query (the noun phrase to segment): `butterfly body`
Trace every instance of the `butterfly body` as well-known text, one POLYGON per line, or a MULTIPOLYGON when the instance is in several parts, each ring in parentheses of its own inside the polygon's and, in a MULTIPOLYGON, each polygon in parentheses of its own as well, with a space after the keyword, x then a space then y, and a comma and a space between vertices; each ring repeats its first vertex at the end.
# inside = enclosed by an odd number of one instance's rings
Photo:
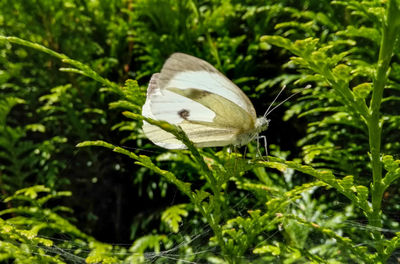
MULTIPOLYGON (((157 120, 162 120, 180 126, 194 144, 198 147, 207 147, 233 145, 238 146, 244 145, 256 137, 259 133, 268 128, 268 120, 264 117, 257 118, 255 110, 251 102, 239 88, 210 64, 202 60, 192 56, 180 53, 173 53, 165 63, 160 73, 153 74, 148 87, 147 98, 142 110, 142 115, 157 120)), ((159 128, 144 121, 143 130, 146 136, 155 144, 168 149, 181 149, 186 148, 184 144, 178 140, 171 134, 159 128)))
POLYGON ((258 134, 262 132, 263 131, 267 130, 269 124, 269 120, 267 118, 263 117, 260 117, 256 119, 256 120, 254 128, 249 131, 245 131, 244 133, 238 135, 237 140, 237 144, 232 144, 235 145, 242 146, 247 144, 258 136, 258 134))

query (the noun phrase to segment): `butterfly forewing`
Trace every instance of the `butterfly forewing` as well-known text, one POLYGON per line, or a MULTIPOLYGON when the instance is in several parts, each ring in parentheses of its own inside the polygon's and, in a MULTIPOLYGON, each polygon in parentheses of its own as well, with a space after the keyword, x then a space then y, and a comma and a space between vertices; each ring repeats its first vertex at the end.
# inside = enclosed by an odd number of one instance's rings
POLYGON ((159 82, 161 89, 171 87, 181 89, 187 89, 194 88, 215 93, 231 101, 242 108, 251 115, 255 120, 256 116, 256 112, 251 102, 241 89, 237 87, 234 83, 227 78, 210 64, 207 62, 198 58, 182 53, 174 53, 166 61, 160 73, 159 82))
POLYGON ((215 116, 214 112, 201 104, 196 102, 191 99, 166 89, 161 89, 159 85, 159 74, 154 74, 151 79, 148 88, 147 99, 145 103, 146 109, 146 113, 151 112, 144 115, 151 118, 166 121, 172 124, 178 124, 185 120, 185 110, 190 114, 190 118, 201 121, 212 122, 215 116))

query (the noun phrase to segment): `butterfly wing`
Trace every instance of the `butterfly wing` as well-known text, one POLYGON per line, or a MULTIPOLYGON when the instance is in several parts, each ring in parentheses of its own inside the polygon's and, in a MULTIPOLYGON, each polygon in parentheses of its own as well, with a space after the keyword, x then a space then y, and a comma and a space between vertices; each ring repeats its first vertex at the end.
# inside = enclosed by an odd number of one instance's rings
MULTIPOLYGON (((190 140, 198 147, 204 147, 223 146, 231 144, 235 139, 236 131, 222 128, 214 127, 210 127, 205 125, 197 124, 183 123, 179 125, 185 132, 190 140)), ((171 134, 163 130, 156 126, 150 124, 144 121, 143 128, 144 132, 149 139, 155 144, 161 147, 169 149, 185 149, 186 147, 182 142, 177 139, 171 134)))
MULTIPOLYGON (((197 147, 236 145, 242 144, 238 136, 253 130, 256 118, 254 108, 249 100, 240 89, 208 63, 194 57, 176 52, 169 58, 163 67, 161 73, 153 75, 149 84, 146 101, 142 111, 143 115, 152 119, 163 120, 180 126, 197 147)), ((181 149, 186 147, 171 134, 153 125, 144 122, 143 129, 147 137, 156 144, 162 147, 170 149, 181 149)))
POLYGON ((231 101, 249 113, 252 117, 256 118, 256 112, 251 102, 241 89, 221 73, 217 69, 207 62, 193 56, 181 53, 174 53, 166 61, 161 71, 159 78, 159 85, 162 89, 165 88, 172 87, 180 89, 186 89, 195 88, 217 94, 231 101))

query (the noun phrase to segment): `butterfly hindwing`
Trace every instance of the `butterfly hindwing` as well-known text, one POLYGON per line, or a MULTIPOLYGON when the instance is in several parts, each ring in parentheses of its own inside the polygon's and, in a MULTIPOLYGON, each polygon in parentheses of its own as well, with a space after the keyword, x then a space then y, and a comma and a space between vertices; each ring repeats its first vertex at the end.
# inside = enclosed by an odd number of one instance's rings
MULTIPOLYGON (((229 145, 235 138, 237 131, 221 128, 215 127, 211 127, 206 125, 189 123, 190 122, 184 122, 179 125, 185 132, 190 140, 198 147, 221 146, 229 145)), ((144 121, 143 128, 146 135, 152 142, 161 147, 169 149, 185 149, 186 147, 182 142, 177 139, 171 134, 163 130, 156 126, 150 124, 144 121)))
MULTIPOLYGON (((213 146, 222 146, 231 144, 236 141, 235 137, 241 132, 243 127, 250 127, 253 125, 252 120, 247 112, 228 100, 218 95, 208 92, 194 89, 190 90, 168 89, 167 97, 157 90, 156 81, 157 75, 152 78, 148 93, 148 99, 143 107, 143 115, 154 119, 163 120, 180 126, 185 132, 190 140, 198 147, 213 146), (211 113, 207 116, 196 115, 196 104, 204 107, 211 113), (179 103, 182 98, 186 104, 179 103), (156 109, 161 106, 160 112, 156 109), (231 118, 232 115, 237 118, 231 118)), ((181 149, 186 147, 178 140, 171 134, 163 130, 156 126, 144 122, 143 129, 147 137, 156 144, 162 147, 172 149, 181 149)))
POLYGON ((183 96, 192 100, 206 107, 215 113, 215 116, 211 122, 201 121, 203 120, 197 120, 191 116, 191 112, 185 110, 184 114, 186 115, 185 120, 192 123, 197 123, 207 125, 211 127, 216 127, 229 129, 234 130, 241 132, 251 130, 254 126, 254 121, 251 115, 249 114, 240 107, 234 103, 227 99, 217 94, 212 93, 208 91, 196 89, 192 88, 183 90, 175 88, 168 88, 168 90, 183 96))

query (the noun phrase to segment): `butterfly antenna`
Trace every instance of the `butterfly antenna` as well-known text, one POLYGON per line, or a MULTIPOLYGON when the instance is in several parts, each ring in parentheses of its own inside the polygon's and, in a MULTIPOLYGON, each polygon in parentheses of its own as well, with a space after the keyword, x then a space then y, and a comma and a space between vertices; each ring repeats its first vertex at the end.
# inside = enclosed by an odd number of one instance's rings
POLYGON ((278 94, 274 99, 272 103, 270 104, 265 113, 264 116, 265 118, 269 113, 269 111, 272 106, 276 101, 281 94, 284 90, 286 87, 286 85, 284 85, 278 94))
POLYGON ((304 90, 312 87, 310 86, 312 85, 307 85, 306 87, 295 93, 291 95, 274 107, 270 110, 270 109, 272 105, 276 100, 285 88, 287 86, 283 86, 283 87, 274 100, 268 108, 264 115, 264 117, 266 117, 277 108, 287 101, 291 99, 293 97, 300 93, 304 90))

